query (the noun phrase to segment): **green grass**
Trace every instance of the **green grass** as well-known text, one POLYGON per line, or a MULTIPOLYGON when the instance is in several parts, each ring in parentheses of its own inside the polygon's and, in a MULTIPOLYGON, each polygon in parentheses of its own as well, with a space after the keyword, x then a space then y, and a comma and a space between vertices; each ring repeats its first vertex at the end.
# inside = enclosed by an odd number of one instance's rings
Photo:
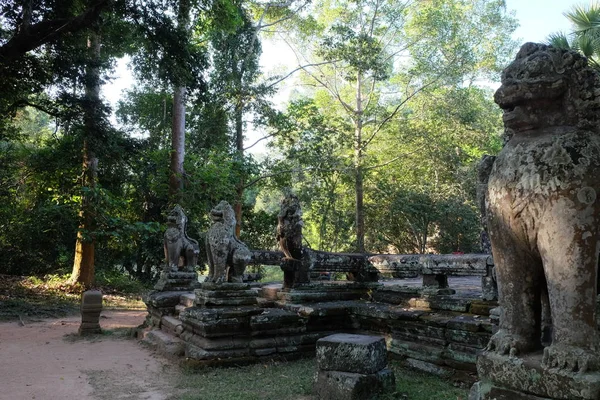
MULTIPOLYGON (((305 359, 297 361, 277 363, 273 362, 236 368, 208 368, 198 371, 186 371, 178 379, 177 388, 186 394, 178 395, 177 399, 188 400, 313 400, 312 391, 313 380, 316 372, 315 359, 305 359)), ((396 392, 381 396, 381 400, 401 399, 408 400, 467 400, 468 390, 454 387, 452 383, 438 377, 402 368, 397 362, 392 361, 390 365, 396 375, 396 392)))
POLYGON ((178 386, 188 393, 178 397, 180 400, 271 400, 298 399, 310 394, 313 376, 315 372, 314 359, 289 362, 259 364, 236 368, 208 368, 197 371, 187 371, 179 378, 178 386))

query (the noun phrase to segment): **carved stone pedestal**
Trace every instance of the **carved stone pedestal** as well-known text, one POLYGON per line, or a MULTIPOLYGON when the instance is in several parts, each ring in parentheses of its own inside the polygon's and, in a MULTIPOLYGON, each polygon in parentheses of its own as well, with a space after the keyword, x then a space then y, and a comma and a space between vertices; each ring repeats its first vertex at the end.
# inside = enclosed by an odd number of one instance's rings
POLYGON ((193 290, 199 286, 198 277, 197 272, 171 271, 161 271, 158 282, 155 284, 154 289, 160 291, 188 291, 193 290))
POLYGON ((496 353, 485 352, 478 357, 477 364, 477 370, 480 381, 474 384, 470 391, 469 400, 591 400, 600 399, 600 372, 580 373, 561 370, 555 368, 545 369, 541 367, 542 351, 519 358, 500 355, 496 353))
POLYGON ((78 331, 79 335, 96 334, 101 332, 101 328, 99 322, 100 315, 102 310, 102 293, 97 290, 90 290, 83 293, 82 297, 81 310, 82 321, 78 331))
POLYGON ((237 365, 256 362, 263 359, 293 359, 305 355, 313 354, 315 341, 324 335, 320 332, 307 332, 306 319, 291 311, 271 308, 267 309, 260 308, 257 303, 256 294, 249 284, 237 283, 204 283, 195 292, 194 307, 189 307, 179 314, 183 330, 180 337, 185 343, 186 363, 191 366, 220 365, 237 365))

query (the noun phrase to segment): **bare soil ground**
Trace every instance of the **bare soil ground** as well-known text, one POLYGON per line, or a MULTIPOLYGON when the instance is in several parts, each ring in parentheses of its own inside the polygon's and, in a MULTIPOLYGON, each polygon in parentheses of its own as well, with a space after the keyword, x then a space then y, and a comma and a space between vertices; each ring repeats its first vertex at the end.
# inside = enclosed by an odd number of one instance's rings
POLYGON ((41 400, 81 400, 85 399, 106 400, 163 400, 177 398, 177 389, 173 387, 177 367, 143 347, 136 341, 128 338, 128 328, 133 328, 142 323, 146 315, 146 311, 103 311, 100 324, 107 333, 83 339, 76 335, 80 320, 80 316, 34 321, 0 322, 0 400, 36 399, 41 400))

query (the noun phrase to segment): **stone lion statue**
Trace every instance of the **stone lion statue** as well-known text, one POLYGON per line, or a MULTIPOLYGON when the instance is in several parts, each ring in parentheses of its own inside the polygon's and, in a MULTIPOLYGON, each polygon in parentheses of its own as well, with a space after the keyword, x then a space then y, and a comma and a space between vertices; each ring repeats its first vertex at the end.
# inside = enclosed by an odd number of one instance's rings
POLYGON ((175 272, 179 270, 179 266, 183 265, 185 272, 193 272, 198 262, 199 250, 199 245, 197 241, 188 237, 186 232, 187 226, 187 218, 180 206, 176 205, 167 217, 167 229, 164 235, 164 249, 166 261, 166 270, 175 272))
POLYGON ((309 268, 303 259, 304 252, 302 244, 302 229, 303 225, 302 216, 302 211, 298 197, 291 193, 287 193, 281 201, 280 206, 280 211, 278 215, 278 223, 276 237, 280 248, 284 255, 280 265, 284 273, 284 288, 291 288, 300 283, 306 283, 310 281, 309 268))
POLYGON ((495 94, 495 101, 504 111, 503 118, 507 142, 495 161, 488 182, 487 219, 499 288, 499 300, 502 310, 498 332, 492 336, 487 350, 513 356, 541 349, 544 302, 548 300, 552 325, 551 342, 544 350, 542 367, 582 372, 600 369, 600 352, 595 311, 599 244, 600 206, 597 197, 600 190, 600 79, 584 57, 573 51, 561 50, 541 44, 527 43, 520 50, 515 59, 502 73, 502 85, 495 94))
POLYGON ((221 201, 210 213, 213 222, 206 236, 206 249, 209 268, 209 272, 206 282, 222 283, 223 282, 242 282, 242 277, 246 267, 251 258, 251 254, 247 246, 235 237, 235 228, 236 222, 234 210, 226 201, 221 201))

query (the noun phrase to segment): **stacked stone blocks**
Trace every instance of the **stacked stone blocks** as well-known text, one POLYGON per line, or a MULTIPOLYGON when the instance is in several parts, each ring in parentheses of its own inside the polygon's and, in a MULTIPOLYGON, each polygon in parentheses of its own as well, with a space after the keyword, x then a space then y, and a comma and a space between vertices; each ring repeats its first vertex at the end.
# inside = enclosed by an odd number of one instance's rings
POLYGON ((318 398, 322 400, 363 400, 376 398, 380 394, 394 391, 395 385, 395 378, 393 372, 387 368, 387 350, 385 341, 382 337, 365 335, 349 334, 334 334, 318 340, 316 348, 316 354, 318 370, 314 386, 314 390, 318 398))

